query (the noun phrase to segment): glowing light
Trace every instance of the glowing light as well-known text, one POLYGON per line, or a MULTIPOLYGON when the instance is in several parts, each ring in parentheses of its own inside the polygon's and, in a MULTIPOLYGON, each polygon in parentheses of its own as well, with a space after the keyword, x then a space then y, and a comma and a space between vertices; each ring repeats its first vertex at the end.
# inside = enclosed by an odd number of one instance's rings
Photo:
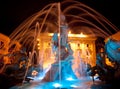
POLYGON ((56 88, 63 86, 61 84, 57 83, 56 83, 52 85, 56 88))
POLYGON ((37 45, 40 46, 39 42, 37 45))
MULTIPOLYGON (((53 33, 49 33, 48 36, 53 36, 53 33)), ((59 37, 59 34, 58 35, 59 37)))
POLYGON ((68 34, 68 37, 87 37, 87 35, 82 34, 84 33, 76 34, 70 34, 72 33, 68 34))
POLYGON ((65 80, 67 80, 71 81, 74 80, 72 77, 70 77, 65 80))
MULTIPOLYGON (((83 38, 88 37, 88 36, 82 33, 78 34, 71 34, 69 31, 68 37, 78 37, 83 38)), ((53 36, 53 33, 49 33, 48 36, 53 36)), ((59 37, 59 34, 58 35, 59 37)))
POLYGON ((70 86, 74 88, 78 87, 79 86, 73 85, 70 86))
POLYGON ((97 74, 96 73, 94 77, 92 77, 90 76, 91 79, 95 78, 93 79, 95 80, 99 80, 99 75, 97 74))
POLYGON ((88 37, 85 35, 81 32, 79 36, 80 37, 88 37))
POLYGON ((67 32, 70 34, 71 34, 71 31, 67 32))
POLYGON ((37 40, 38 41, 40 41, 39 37, 37 40))
POLYGON ((40 47, 37 48, 40 49, 40 47))
POLYGON ((37 76, 38 72, 35 70, 32 71, 32 76, 37 76))

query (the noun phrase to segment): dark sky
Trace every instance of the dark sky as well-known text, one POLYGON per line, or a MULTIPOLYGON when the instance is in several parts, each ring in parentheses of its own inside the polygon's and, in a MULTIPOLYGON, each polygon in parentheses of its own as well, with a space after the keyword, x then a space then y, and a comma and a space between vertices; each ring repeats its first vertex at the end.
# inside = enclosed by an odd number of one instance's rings
MULTIPOLYGON (((49 3, 55 2, 59 2, 63 0, 0 0, 0 32, 7 35, 11 35, 9 34, 16 28, 26 19, 33 14, 37 12, 42 8, 49 3)), ((97 11, 107 18, 109 20, 115 25, 119 28, 120 28, 120 4, 117 2, 120 0, 78 0, 81 2, 89 6, 97 11)))

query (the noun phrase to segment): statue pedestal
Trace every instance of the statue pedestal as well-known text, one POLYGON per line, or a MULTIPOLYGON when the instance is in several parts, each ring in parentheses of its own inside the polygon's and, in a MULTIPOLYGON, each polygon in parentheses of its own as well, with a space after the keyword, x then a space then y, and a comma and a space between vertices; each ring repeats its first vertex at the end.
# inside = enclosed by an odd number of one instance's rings
POLYGON ((58 62, 56 62, 51 65, 51 69, 47 72, 43 80, 41 81, 47 82, 59 80, 67 80, 68 78, 77 79, 77 78, 72 69, 72 64, 71 60, 73 57, 72 56, 68 56, 65 60, 58 62))

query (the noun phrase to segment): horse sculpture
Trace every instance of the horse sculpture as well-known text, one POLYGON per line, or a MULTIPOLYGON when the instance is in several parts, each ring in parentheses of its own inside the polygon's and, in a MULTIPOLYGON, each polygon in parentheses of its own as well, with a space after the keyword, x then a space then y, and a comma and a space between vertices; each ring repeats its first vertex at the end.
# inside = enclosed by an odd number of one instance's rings
POLYGON ((118 41, 114 39, 111 39, 111 38, 106 42, 105 47, 105 49, 107 56, 110 60, 110 61, 119 63, 120 65, 120 41, 118 41))
POLYGON ((98 78, 102 81, 111 82, 120 81, 120 70, 119 72, 120 68, 120 41, 110 38, 109 38, 107 42, 105 44, 104 48, 104 52, 98 53, 96 57, 96 65, 90 68, 89 69, 89 75, 93 77, 94 77, 97 73, 99 77, 98 78), (106 59, 107 57, 112 64, 112 66, 108 65, 107 66, 106 59))

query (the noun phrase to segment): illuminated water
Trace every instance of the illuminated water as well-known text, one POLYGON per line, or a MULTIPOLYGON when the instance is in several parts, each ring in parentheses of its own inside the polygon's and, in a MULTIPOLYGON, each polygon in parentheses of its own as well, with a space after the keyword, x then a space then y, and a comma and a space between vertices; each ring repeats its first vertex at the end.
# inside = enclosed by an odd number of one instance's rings
MULTIPOLYGON (((89 78, 82 78, 79 80, 68 80, 60 82, 58 81, 43 83, 45 82, 41 83, 37 81, 31 81, 31 83, 27 83, 22 86, 15 86, 9 89, 91 89, 91 87, 93 83, 93 81, 89 78)), ((97 83, 97 80, 96 81, 97 83)))
MULTIPOLYGON (((48 65, 51 65, 56 60, 52 52, 50 56, 48 61, 48 56, 44 57, 44 55, 46 55, 45 51, 45 47, 44 45, 40 45, 40 49, 37 49, 36 47, 38 43, 39 42, 43 42, 47 40, 39 40, 38 42, 38 38, 41 39, 43 39, 43 34, 47 34, 57 32, 60 34, 60 28, 62 20, 60 17, 62 15, 64 16, 68 26, 68 29, 66 30, 70 31, 75 34, 80 34, 81 32, 91 37, 100 37, 105 38, 111 35, 112 33, 110 29, 111 29, 115 32, 116 32, 120 29, 117 28, 103 16, 91 8, 81 3, 76 1, 71 1, 67 0, 61 3, 52 3, 47 5, 41 10, 30 17, 26 20, 17 28, 14 31, 9 37, 12 39, 10 40, 16 40, 21 43, 21 44, 27 48, 27 50, 30 54, 29 57, 32 64, 33 62, 32 57, 33 57, 35 53, 37 56, 37 64, 39 64, 43 66, 43 72, 40 76, 44 77, 47 72, 48 71, 49 71, 51 67, 48 65), (45 65, 48 67, 44 67, 45 65)), ((53 86, 56 87, 56 86, 59 87, 59 86, 64 88, 73 87, 77 87, 81 80, 79 78, 73 81, 67 81, 63 80, 62 82, 58 80, 57 80, 53 82, 41 83, 41 78, 40 80, 38 79, 39 82, 34 83, 32 82, 29 84, 23 86, 26 87, 26 86, 30 89, 37 89, 39 86, 39 89, 43 89, 43 85, 45 87, 44 89, 47 89, 49 87, 48 86, 53 88, 53 86), (59 82, 59 84, 56 84, 56 82, 59 82)), ((48 35, 44 35, 49 38, 50 36, 48 35)), ((50 43, 50 47, 51 45, 51 41, 49 41, 50 43)), ((81 64, 81 67, 85 66, 81 64)))

